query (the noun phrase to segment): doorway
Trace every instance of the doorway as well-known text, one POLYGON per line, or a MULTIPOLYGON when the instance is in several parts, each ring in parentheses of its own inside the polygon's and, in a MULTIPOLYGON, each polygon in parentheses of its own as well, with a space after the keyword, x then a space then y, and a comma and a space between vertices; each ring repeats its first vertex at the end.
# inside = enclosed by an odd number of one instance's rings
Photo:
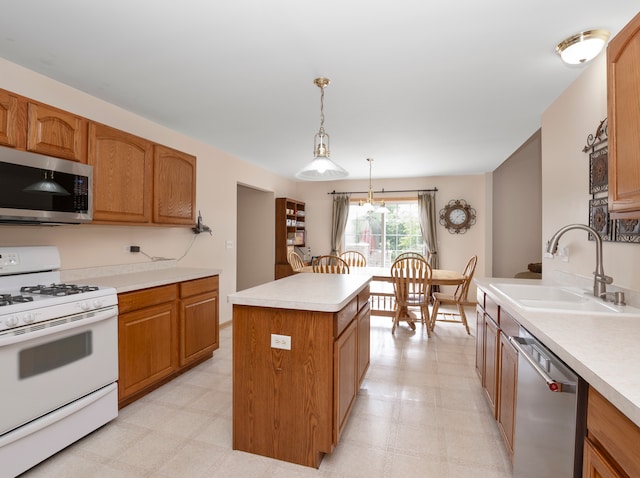
POLYGON ((274 280, 275 246, 275 196, 273 192, 261 190, 245 185, 237 184, 237 227, 236 290, 239 291, 274 280))

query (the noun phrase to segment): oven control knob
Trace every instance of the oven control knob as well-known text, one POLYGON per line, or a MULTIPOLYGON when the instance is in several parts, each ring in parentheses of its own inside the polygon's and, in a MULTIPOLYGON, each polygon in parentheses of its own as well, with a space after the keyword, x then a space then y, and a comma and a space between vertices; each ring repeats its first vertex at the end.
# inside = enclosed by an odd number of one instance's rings
POLYGON ((85 311, 89 311, 91 308, 90 304, 87 302, 81 302, 79 305, 82 310, 85 311))
POLYGON ((93 301, 93 307, 96 309, 98 309, 102 307, 103 305, 103 301, 98 299, 97 299, 93 301))
POLYGON ((22 319, 25 324, 29 324, 33 323, 35 319, 35 315, 32 313, 26 313, 22 318, 22 319))
POLYGON ((19 320, 16 316, 11 316, 9 317, 8 317, 4 320, 5 324, 9 327, 14 327, 18 324, 19 320))

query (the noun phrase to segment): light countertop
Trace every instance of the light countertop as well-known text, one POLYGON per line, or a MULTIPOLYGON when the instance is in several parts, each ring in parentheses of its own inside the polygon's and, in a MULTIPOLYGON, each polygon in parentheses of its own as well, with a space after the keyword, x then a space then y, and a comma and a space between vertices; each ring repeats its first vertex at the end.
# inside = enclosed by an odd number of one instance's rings
POLYGON ((475 280, 476 284, 509 313, 523 326, 637 425, 640 426, 640 349, 638 342, 640 335, 640 317, 618 315, 614 313, 605 316, 587 313, 567 313, 525 310, 496 292, 490 287, 491 283, 541 284, 541 281, 531 280, 484 278, 475 280))
POLYGON ((371 276, 356 274, 324 274, 311 273, 307 274, 297 274, 228 295, 228 300, 231 304, 314 311, 327 312, 337 312, 349 303, 371 280, 371 276))
POLYGON ((152 264, 140 265, 111 266, 103 268, 65 270, 61 271, 61 279, 66 282, 80 282, 89 285, 115 288, 118 293, 127 292, 174 283, 192 280, 221 274, 221 270, 217 269, 197 268, 176 267, 174 261, 167 261, 167 264, 156 265, 152 264))

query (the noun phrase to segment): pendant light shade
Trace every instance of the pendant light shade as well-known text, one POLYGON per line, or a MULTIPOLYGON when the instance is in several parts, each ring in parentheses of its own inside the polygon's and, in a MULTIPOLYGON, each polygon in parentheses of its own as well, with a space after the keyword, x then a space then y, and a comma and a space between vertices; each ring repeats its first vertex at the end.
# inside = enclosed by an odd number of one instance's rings
POLYGON ((610 35, 609 31, 599 29, 581 32, 566 39, 559 43, 556 47, 556 51, 561 57, 564 62, 571 65, 576 65, 588 62, 594 58, 602 51, 608 40, 610 35))
POLYGON ((349 173, 343 168, 335 163, 330 159, 329 136, 324 129, 324 89, 331 81, 327 78, 320 77, 314 80, 314 84, 319 87, 321 91, 320 128, 314 137, 314 159, 296 174, 296 178, 311 181, 325 181, 345 178, 349 173))

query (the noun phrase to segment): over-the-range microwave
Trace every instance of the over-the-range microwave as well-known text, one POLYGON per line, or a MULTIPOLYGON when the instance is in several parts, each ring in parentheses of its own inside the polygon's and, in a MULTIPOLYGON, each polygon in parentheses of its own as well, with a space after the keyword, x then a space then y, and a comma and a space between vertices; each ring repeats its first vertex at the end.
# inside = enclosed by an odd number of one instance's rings
POLYGON ((85 164, 10 148, 0 147, 0 223, 35 224, 74 224, 92 221, 92 211, 93 167, 85 164))

